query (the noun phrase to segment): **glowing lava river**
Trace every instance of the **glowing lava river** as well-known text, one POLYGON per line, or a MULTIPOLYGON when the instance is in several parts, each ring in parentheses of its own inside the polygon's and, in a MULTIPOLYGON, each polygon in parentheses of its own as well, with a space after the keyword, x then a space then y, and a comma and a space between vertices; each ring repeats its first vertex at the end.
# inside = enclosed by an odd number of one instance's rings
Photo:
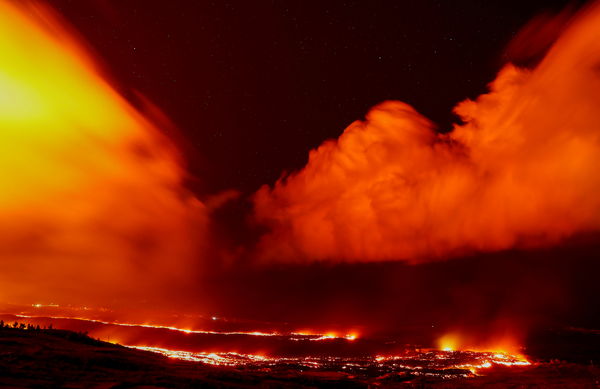
POLYGON ((19 322, 37 326, 68 330, 86 333, 91 337, 132 348, 161 354, 170 358, 252 371, 279 371, 290 370, 323 374, 339 374, 363 379, 389 377, 412 377, 427 376, 439 379, 467 378, 485 374, 491 368, 531 366, 530 362, 523 356, 499 350, 482 351, 456 350, 440 345, 440 349, 408 344, 388 336, 363 337, 356 332, 326 332, 291 330, 284 324, 245 322, 209 316, 194 316, 196 325, 186 328, 173 324, 155 324, 119 321, 114 319, 115 311, 82 307, 63 307, 53 304, 34 304, 29 307, 4 306, 0 319, 7 323, 19 322), (278 330, 267 331, 263 328, 269 325, 278 330), (199 324, 207 329, 198 329, 199 324))

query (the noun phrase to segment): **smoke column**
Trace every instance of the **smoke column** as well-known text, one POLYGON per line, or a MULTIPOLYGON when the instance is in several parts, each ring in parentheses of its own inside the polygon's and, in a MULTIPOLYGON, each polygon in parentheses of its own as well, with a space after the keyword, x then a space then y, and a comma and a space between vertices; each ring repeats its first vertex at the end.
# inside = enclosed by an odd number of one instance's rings
POLYGON ((264 260, 312 260, 367 261, 402 259, 415 263, 476 252, 552 245, 574 234, 597 231, 600 227, 600 118, 600 5, 596 3, 578 14, 567 26, 539 64, 532 70, 509 65, 504 67, 489 87, 489 93, 456 105, 455 111, 463 121, 447 134, 436 133, 431 123, 411 107, 401 102, 387 101, 373 108, 363 120, 351 124, 337 140, 329 140, 310 152, 308 164, 301 170, 281 179, 272 187, 264 186, 255 195, 255 220, 271 228, 259 245, 258 256, 264 260))
POLYGON ((75 35, 55 13, 38 2, 0 1, 0 8, 0 137, 0 165, 2 170, 0 202, 0 301, 32 301, 81 300, 88 303, 99 297, 112 296, 124 300, 138 293, 146 298, 159 291, 164 294, 166 285, 182 282, 189 272, 190 261, 201 252, 205 235, 206 215, 203 204, 190 195, 181 183, 185 175, 176 150, 145 115, 130 104, 115 90, 75 35))

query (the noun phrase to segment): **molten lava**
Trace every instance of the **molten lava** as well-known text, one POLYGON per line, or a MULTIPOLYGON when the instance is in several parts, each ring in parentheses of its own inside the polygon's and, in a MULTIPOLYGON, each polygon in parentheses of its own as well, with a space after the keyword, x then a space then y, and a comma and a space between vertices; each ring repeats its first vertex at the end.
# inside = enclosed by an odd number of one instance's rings
MULTIPOLYGON (((386 283, 355 277, 357 284, 338 289, 325 269, 323 278, 282 272, 297 281, 293 287, 270 276, 271 290, 260 282, 250 283, 258 292, 249 297, 211 273, 214 290, 199 281, 194 271, 206 259, 209 223, 207 208, 184 185, 186 175, 180 156, 147 111, 123 97, 58 15, 38 2, 0 1, 0 136, 0 162, 4 168, 0 184, 0 303, 61 302, 32 304, 24 310, 10 308, 1 312, 3 319, 24 319, 37 326, 53 324, 132 347, 190 361, 260 369, 284 366, 382 376, 393 373, 468 377, 493 366, 526 366, 530 364, 521 354, 521 333, 513 328, 529 321, 520 316, 529 306, 495 304, 481 314, 471 307, 484 307, 487 300, 472 291, 481 285, 455 270, 451 276, 464 276, 464 281, 437 285, 434 267, 399 286, 397 274, 379 275, 386 283), (285 313, 301 322, 252 322, 253 327, 222 319, 220 310, 199 319, 174 315, 153 305, 157 300, 174 305, 183 290, 193 305, 204 286, 216 300, 260 313, 298 308, 300 314, 285 313), (384 332, 409 315, 416 317, 409 325, 430 331, 446 331, 435 350, 425 342, 409 344, 384 332), (501 323, 486 334, 469 334, 470 317, 483 317, 479 328, 495 321, 504 308, 515 322, 501 323), (87 307, 99 306, 134 308, 152 306, 151 315, 87 307), (297 297, 294 305, 276 299, 293 289, 297 297), (306 301, 324 301, 328 292, 327 313, 306 301), (365 318, 358 326, 349 319, 365 318), (348 322, 347 328, 330 323, 348 322)), ((387 101, 373 108, 363 121, 352 123, 339 138, 312 150, 305 168, 254 194, 255 218, 270 229, 257 246, 221 249, 226 262, 256 265, 251 259, 291 262, 327 260, 355 262, 403 260, 413 264, 475 252, 547 246, 577 234, 600 230, 600 176, 596 171, 600 158, 600 4, 581 12, 533 70, 507 65, 490 85, 490 93, 462 102, 454 109, 463 122, 444 134, 435 131, 434 125, 406 103, 387 101)), ((503 278, 501 286, 510 292, 498 297, 487 289, 490 301, 521 298, 523 282, 510 291, 503 278)), ((233 190, 214 197, 207 207, 218 207, 240 195, 233 190)), ((244 277, 232 277, 238 289, 244 277)))
POLYGON ((526 361, 526 357, 522 355, 522 348, 519 341, 508 335, 503 338, 499 338, 497 334, 491 333, 486 335, 493 338, 482 341, 479 337, 456 333, 447 333, 438 340, 438 346, 440 350, 448 352, 457 351, 489 352, 501 355, 510 355, 521 360, 526 361))
POLYGON ((284 367, 294 365, 305 369, 335 371, 367 376, 372 375, 396 374, 406 372, 416 375, 428 375, 446 378, 467 377, 478 374, 483 370, 498 366, 528 366, 532 364, 527 360, 504 353, 459 351, 453 352, 430 350, 394 356, 380 356, 356 358, 322 357, 277 357, 230 352, 224 353, 199 353, 155 347, 139 346, 127 346, 133 348, 158 353, 171 358, 222 366, 229 366, 259 369, 284 367))

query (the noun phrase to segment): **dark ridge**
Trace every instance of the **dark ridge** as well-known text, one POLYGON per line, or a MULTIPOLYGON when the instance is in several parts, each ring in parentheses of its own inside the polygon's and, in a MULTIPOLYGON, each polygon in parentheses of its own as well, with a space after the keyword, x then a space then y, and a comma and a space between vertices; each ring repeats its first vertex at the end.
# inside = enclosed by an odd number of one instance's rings
POLYGON ((464 377, 464 370, 448 371, 445 379, 424 375, 418 376, 404 372, 387 374, 359 381, 349 374, 323 370, 303 370, 293 366, 268 369, 254 369, 250 366, 236 368, 211 366, 200 363, 170 359, 154 353, 132 349, 90 338, 84 333, 23 325, 19 323, 6 325, 2 324, 0 331, 0 387, 23 388, 87 388, 91 387, 114 388, 247 388, 251 387, 272 388, 366 388, 376 386, 382 388, 421 388, 425 387, 456 388, 494 387, 499 388, 526 387, 596 387, 600 381, 600 369, 593 363, 576 363, 554 360, 529 366, 507 368, 500 366, 486 370, 485 376, 464 377))

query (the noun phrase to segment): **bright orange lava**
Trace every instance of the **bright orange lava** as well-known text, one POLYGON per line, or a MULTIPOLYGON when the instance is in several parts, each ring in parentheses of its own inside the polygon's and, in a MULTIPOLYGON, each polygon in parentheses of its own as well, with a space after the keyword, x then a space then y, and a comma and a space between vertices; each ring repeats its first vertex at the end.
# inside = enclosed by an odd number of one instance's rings
MULTIPOLYGON (((308 367, 318 369, 330 365, 337 358, 327 357, 273 357, 260 355, 231 352, 222 353, 216 352, 193 352, 146 346, 134 346, 128 345, 127 347, 158 353, 168 357, 183 360, 223 366, 260 365, 272 365, 290 363, 304 364, 308 367)), ((470 363, 449 363, 444 369, 465 369, 476 375, 479 370, 490 368, 495 365, 510 366, 530 366, 530 362, 519 357, 504 353, 478 352, 470 352, 470 363)), ((415 356, 400 355, 402 356, 378 356, 370 358, 365 358, 368 362, 380 365, 394 363, 395 367, 420 370, 425 366, 417 364, 403 365, 394 362, 408 361, 416 359, 415 356)), ((450 360, 454 357, 453 352, 437 351, 431 355, 430 361, 437 363, 446 359, 450 360)), ((357 362, 349 358, 340 358, 338 368, 345 369, 344 365, 354 364, 357 362)), ((424 358, 422 364, 426 364, 428 360, 424 358)))
POLYGON ((520 361, 527 362, 526 357, 519 352, 521 348, 518 341, 512 337, 508 336, 498 337, 493 334, 489 334, 492 339, 485 342, 473 340, 470 336, 455 332, 444 334, 438 341, 438 345, 439 349, 447 352, 458 351, 468 351, 492 353, 495 355, 507 355, 519 359, 520 361))
MULTIPOLYGON (((272 331, 268 332, 260 331, 224 331, 206 330, 187 328, 182 328, 174 326, 155 324, 113 321, 102 320, 74 315, 70 316, 48 315, 44 315, 43 318, 54 319, 78 320, 120 327, 132 327, 162 329, 190 334, 234 335, 260 336, 269 337, 280 337, 284 336, 291 340, 300 340, 319 341, 335 339, 341 339, 351 341, 358 339, 358 335, 354 333, 339 335, 333 332, 324 333, 308 332, 294 332, 272 331)), ((18 313, 13 315, 20 318, 30 319, 39 318, 41 316, 27 314, 18 313)), ((44 304, 32 304, 32 307, 37 308, 46 307, 59 308, 59 304, 42 305, 44 304)), ((90 308, 85 307, 80 309, 70 308, 74 310, 86 311, 90 308)))

